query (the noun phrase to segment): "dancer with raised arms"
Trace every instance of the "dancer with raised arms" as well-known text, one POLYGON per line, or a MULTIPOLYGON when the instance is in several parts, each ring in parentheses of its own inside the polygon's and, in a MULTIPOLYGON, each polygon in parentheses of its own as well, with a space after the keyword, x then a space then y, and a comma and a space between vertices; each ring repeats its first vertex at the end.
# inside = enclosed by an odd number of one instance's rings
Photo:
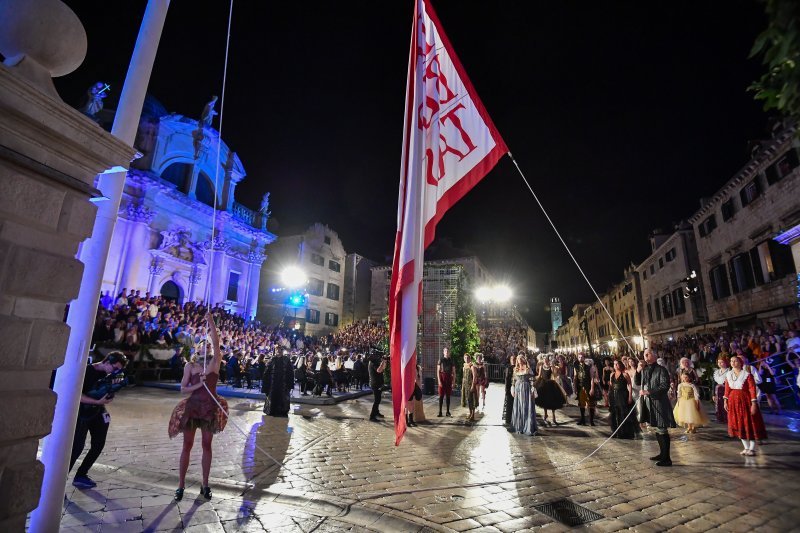
POLYGON ((197 428, 201 430, 202 440, 202 484, 200 492, 206 499, 211 499, 211 490, 208 482, 212 456, 212 439, 214 434, 223 431, 227 422, 228 406, 226 400, 216 394, 216 386, 218 381, 221 358, 219 335, 213 317, 210 312, 206 316, 209 328, 209 335, 211 342, 211 354, 204 351, 202 355, 198 353, 185 365, 181 386, 181 393, 191 395, 180 401, 173 411, 169 423, 168 432, 170 439, 183 432, 183 443, 179 466, 179 486, 175 493, 174 500, 179 501, 183 498, 186 475, 197 428))

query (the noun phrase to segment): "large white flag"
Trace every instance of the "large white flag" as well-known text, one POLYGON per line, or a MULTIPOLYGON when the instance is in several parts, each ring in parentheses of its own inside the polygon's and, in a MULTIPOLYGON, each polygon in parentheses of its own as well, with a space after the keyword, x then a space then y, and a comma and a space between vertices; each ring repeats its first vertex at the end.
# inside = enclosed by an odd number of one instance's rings
POLYGON ((422 276, 425 248, 433 241, 436 225, 445 212, 485 176, 508 150, 492 122, 451 46, 431 5, 425 0, 416 0, 410 51, 398 209, 398 220, 389 299, 389 316, 393 406, 397 446, 404 435, 406 428, 404 409, 414 389, 416 369, 417 324, 421 304, 422 276))

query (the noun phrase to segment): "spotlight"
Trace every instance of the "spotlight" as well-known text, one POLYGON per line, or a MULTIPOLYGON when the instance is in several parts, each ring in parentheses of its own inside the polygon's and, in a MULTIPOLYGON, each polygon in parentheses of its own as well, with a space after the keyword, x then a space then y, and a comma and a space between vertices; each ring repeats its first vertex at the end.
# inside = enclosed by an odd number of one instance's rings
POLYGON ((289 288, 296 288, 304 286, 307 282, 307 277, 304 271, 298 267, 295 266, 291 267, 286 267, 281 274, 281 280, 284 285, 289 288))

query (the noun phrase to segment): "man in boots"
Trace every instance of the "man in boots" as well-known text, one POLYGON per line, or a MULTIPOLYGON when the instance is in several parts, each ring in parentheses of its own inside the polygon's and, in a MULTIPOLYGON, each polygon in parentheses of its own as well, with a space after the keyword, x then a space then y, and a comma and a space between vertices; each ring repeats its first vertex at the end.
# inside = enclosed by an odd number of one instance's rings
POLYGON ((659 454, 649 459, 656 461, 656 466, 672 466, 670 455, 670 440, 668 428, 676 426, 671 405, 667 394, 670 388, 670 381, 667 369, 656 363, 657 356, 648 348, 644 354, 646 365, 640 362, 635 377, 635 384, 642 386, 641 395, 643 399, 642 410, 642 421, 648 423, 656 429, 656 436, 660 450, 659 454))
POLYGON ((595 408, 596 403, 595 396, 595 386, 599 386, 597 372, 591 359, 585 358, 584 354, 579 353, 574 368, 574 383, 580 411, 581 415, 578 425, 586 425, 586 409, 589 408, 589 419, 590 425, 594 426, 595 408))
POLYGON ((455 380, 454 363, 449 354, 449 348, 443 348, 443 357, 439 359, 437 366, 438 389, 439 395, 439 410, 438 417, 442 417, 442 410, 443 404, 446 400, 446 416, 450 418, 450 401, 455 380))

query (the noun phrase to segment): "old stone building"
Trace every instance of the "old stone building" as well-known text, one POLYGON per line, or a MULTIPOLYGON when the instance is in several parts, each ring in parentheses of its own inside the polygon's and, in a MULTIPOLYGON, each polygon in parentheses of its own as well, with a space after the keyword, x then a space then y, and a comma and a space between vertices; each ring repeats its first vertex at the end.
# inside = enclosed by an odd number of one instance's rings
POLYGON ((343 305, 341 325, 346 325, 351 323, 369 319, 370 311, 371 269, 378 263, 356 253, 351 253, 346 255, 345 267, 343 305))
POLYGON ((235 188, 245 177, 246 173, 239 157, 222 140, 216 130, 208 126, 200 127, 196 119, 168 113, 155 99, 147 98, 135 144, 143 155, 127 174, 118 222, 115 227, 101 289, 114 295, 125 289, 166 296, 179 301, 209 298, 212 304, 221 304, 231 312, 250 318, 256 315, 261 268, 266 256, 265 247, 276 239, 266 228, 268 214, 268 194, 264 197, 261 210, 255 212, 235 201, 235 188))
POLYGON ((91 235, 97 209, 92 202, 102 195, 95 187, 96 175, 114 168, 126 168, 136 151, 60 100, 50 77, 68 74, 80 65, 86 53, 86 34, 76 16, 60 2, 43 6, 18 2, 11 17, 9 8, 0 17, 0 34, 5 35, 0 48, 0 56, 14 60, 0 65, 0 334, 4 340, 0 349, 0 396, 4 408, 0 423, 0 532, 25 531, 26 514, 35 508, 39 501, 44 469, 36 454, 40 439, 51 433, 56 396, 49 387, 52 371, 64 363, 70 329, 64 322, 65 306, 78 295, 84 265, 76 258, 80 243, 91 235))
POLYGON ((335 231, 320 223, 315 223, 300 235, 282 236, 270 249, 270 260, 263 269, 258 315, 259 320, 272 324, 282 323, 303 331, 308 335, 326 334, 335 331, 339 328, 343 313, 342 290, 344 285, 346 253, 342 242, 335 231), (298 286, 290 287, 285 283, 284 274, 288 268, 298 269, 304 278, 298 286))
POLYGON ((757 320, 770 319, 783 323, 798 316, 798 270, 800 255, 800 169, 798 153, 799 142, 793 127, 777 133, 774 138, 757 146, 749 162, 708 200, 702 201, 701 207, 690 219, 697 244, 705 298, 707 303, 709 327, 745 325, 757 320))
POLYGON ((561 325, 556 334, 557 341, 559 350, 567 351, 573 353, 579 351, 588 350, 588 341, 585 332, 581 327, 585 310, 590 307, 588 304, 576 304, 571 307, 570 315, 566 322, 561 325))
POLYGON ((636 268, 641 284, 641 291, 644 333, 651 340, 659 340, 684 333, 694 327, 704 324, 707 319, 705 300, 702 291, 702 280, 700 276, 700 266, 694 231, 688 223, 681 222, 672 233, 653 232, 650 237, 652 253, 636 268), (686 298, 687 280, 693 273, 700 290, 686 298))

